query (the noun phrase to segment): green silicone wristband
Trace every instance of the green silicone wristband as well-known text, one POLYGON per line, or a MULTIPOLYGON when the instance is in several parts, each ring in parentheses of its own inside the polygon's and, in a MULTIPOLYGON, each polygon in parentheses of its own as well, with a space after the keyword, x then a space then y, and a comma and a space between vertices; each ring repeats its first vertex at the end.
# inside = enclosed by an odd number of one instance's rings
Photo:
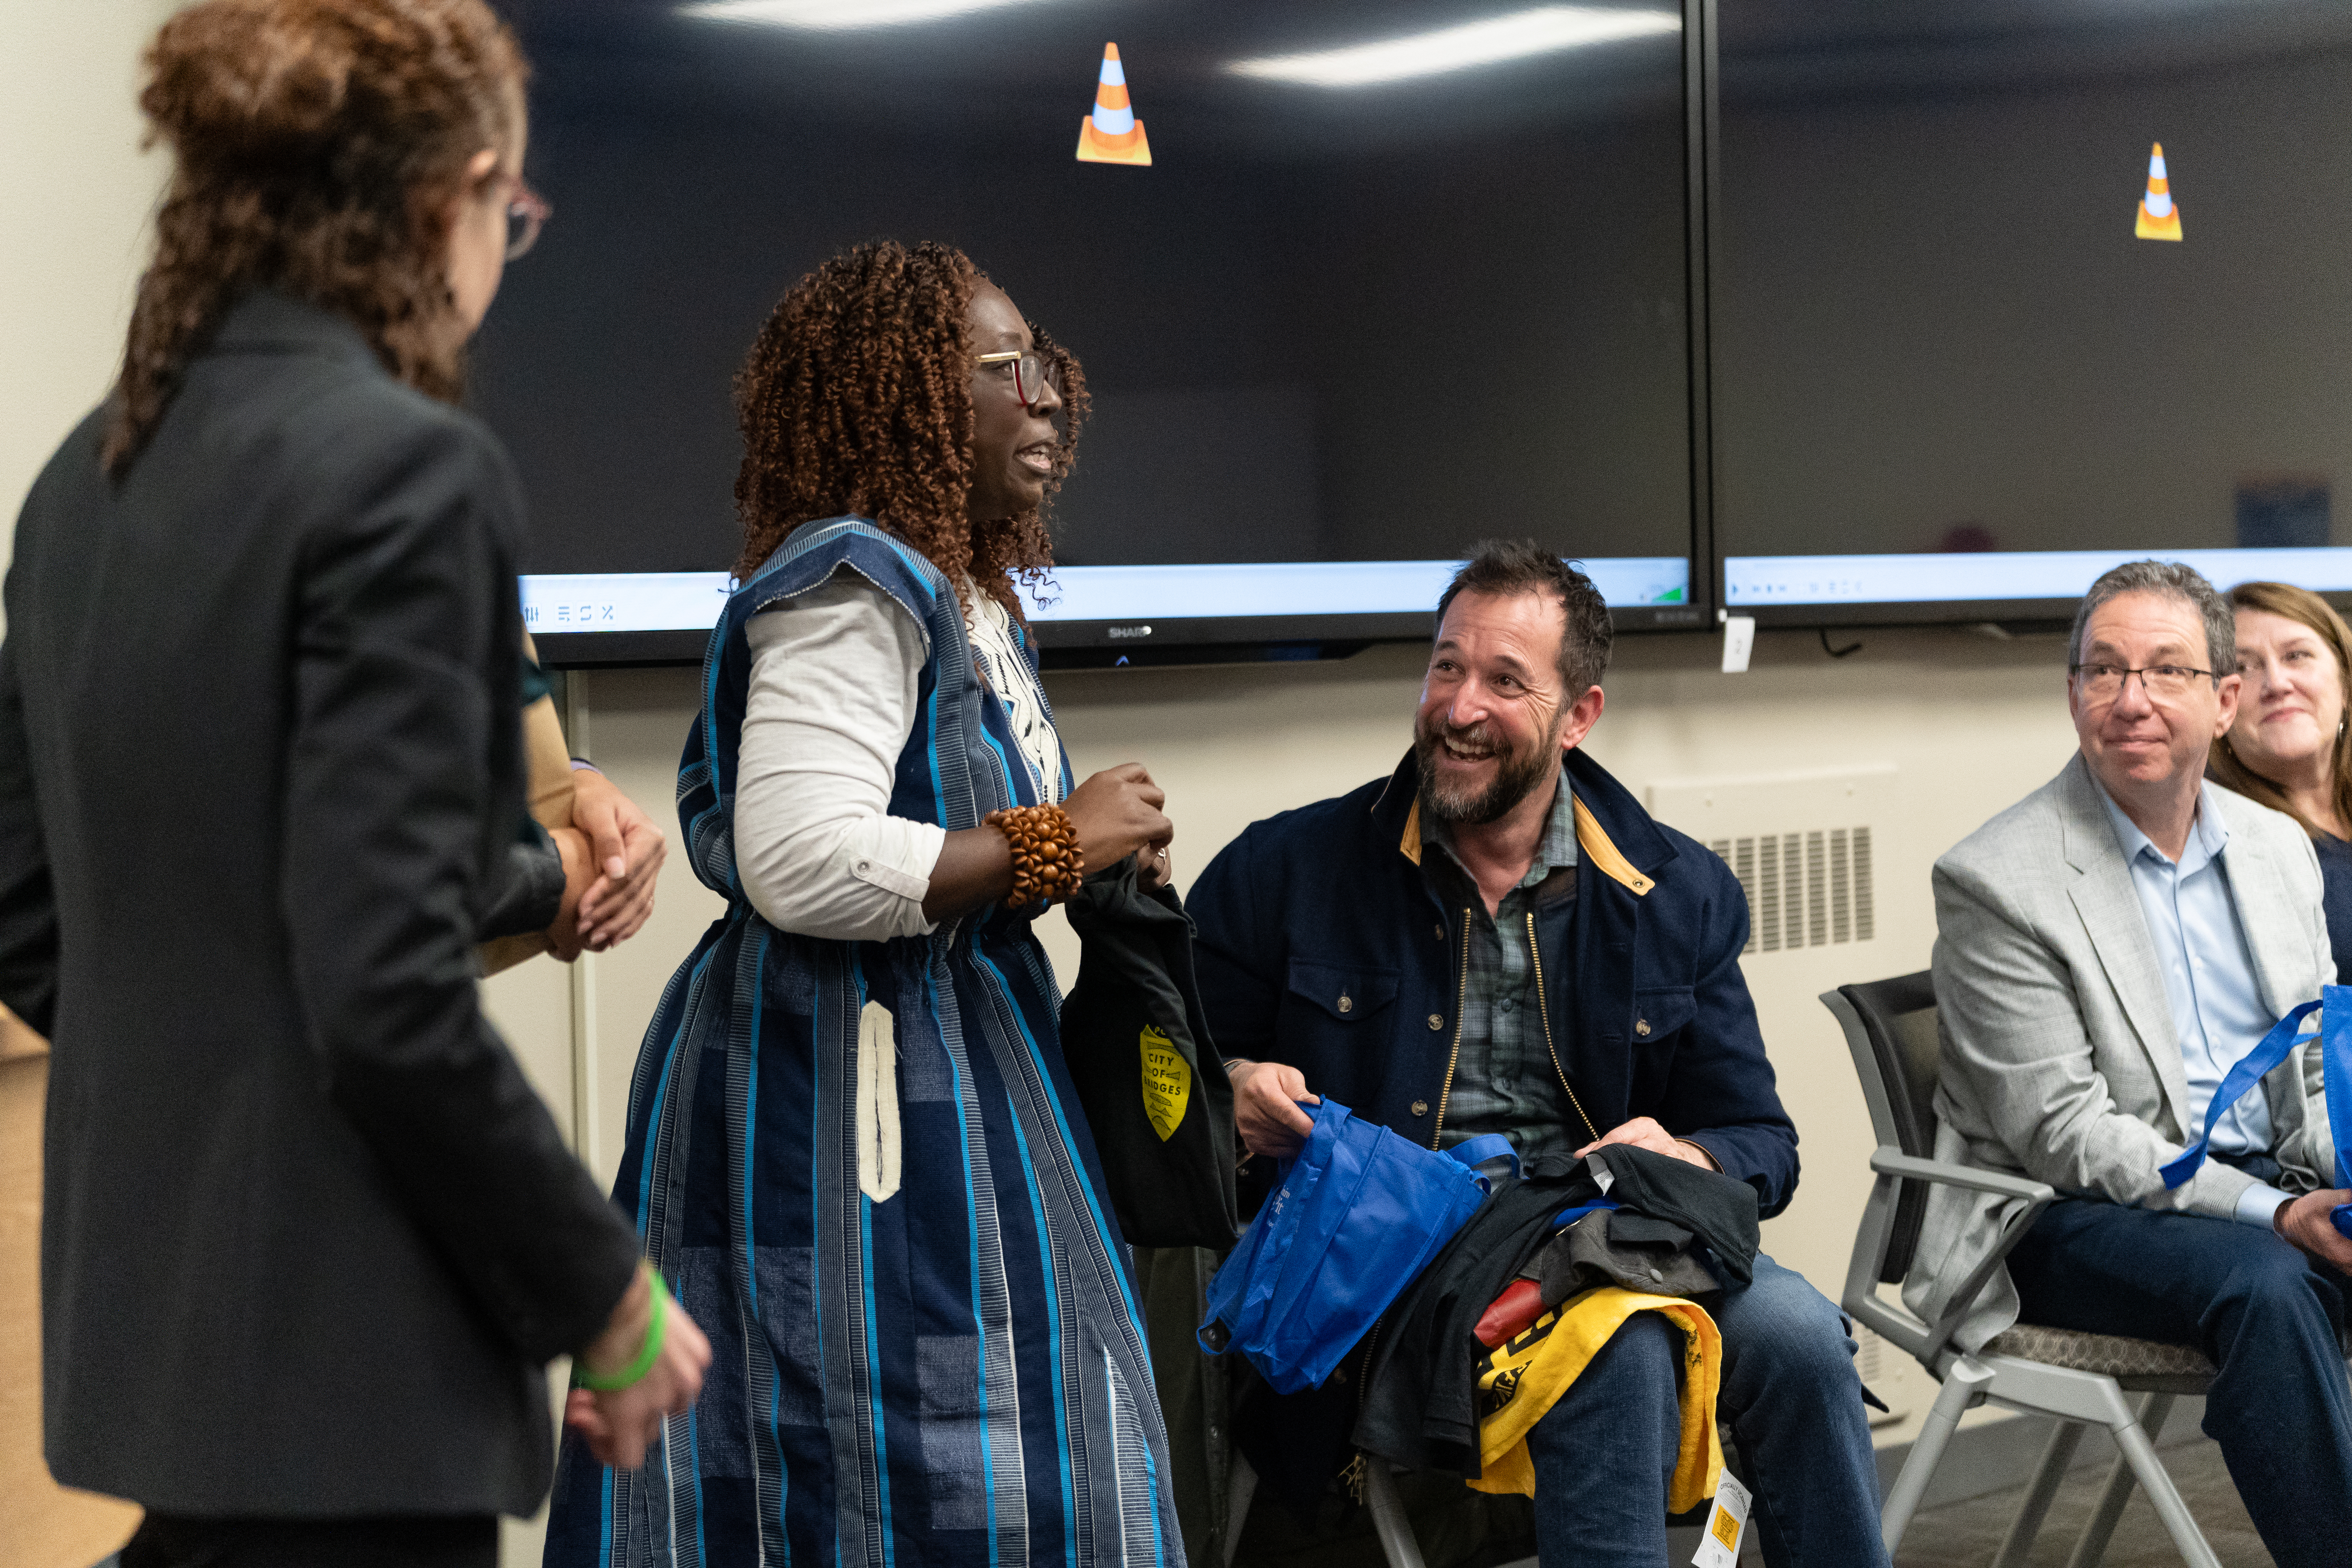
POLYGON ((646 1377, 661 1352, 666 1335, 668 1291, 658 1268, 651 1268, 653 1296, 650 1318, 643 1349, 631 1365, 611 1377, 599 1377, 575 1363, 572 1379, 573 1384, 596 1392, 614 1392, 630 1387, 646 1377))

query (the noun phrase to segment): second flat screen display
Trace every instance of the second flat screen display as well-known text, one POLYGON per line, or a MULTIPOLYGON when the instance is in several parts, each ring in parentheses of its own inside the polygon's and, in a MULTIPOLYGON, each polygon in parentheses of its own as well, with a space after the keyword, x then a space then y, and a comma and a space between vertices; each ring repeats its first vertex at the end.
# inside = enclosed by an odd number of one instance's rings
POLYGON ((2337 195, 2352 181, 2352 8, 2302 0, 2119 5, 2079 0, 1720 0, 1721 161, 1714 324, 1718 539, 1731 609, 1893 606, 1983 616, 1982 603, 2071 600, 2116 558, 2187 557, 2221 583, 2269 575, 2334 592, 2352 588, 2352 527, 2336 520, 2352 495, 2352 206, 2337 195))

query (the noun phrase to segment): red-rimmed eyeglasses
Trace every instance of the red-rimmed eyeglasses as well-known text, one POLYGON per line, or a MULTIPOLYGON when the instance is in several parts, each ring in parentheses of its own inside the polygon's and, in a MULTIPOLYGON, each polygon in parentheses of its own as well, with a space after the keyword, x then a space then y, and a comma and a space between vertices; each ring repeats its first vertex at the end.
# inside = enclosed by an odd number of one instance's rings
POLYGON ((982 367, 1011 367, 1013 388, 1024 407, 1034 410, 1045 397, 1049 390, 1058 397, 1061 390, 1059 368, 1055 361, 1033 352, 1007 351, 976 355, 976 363, 982 367))
POLYGON ((533 190, 517 174, 509 176, 512 183, 512 192, 506 209, 508 240, 505 256, 509 261, 521 257, 534 246, 543 226, 554 213, 551 203, 533 190))

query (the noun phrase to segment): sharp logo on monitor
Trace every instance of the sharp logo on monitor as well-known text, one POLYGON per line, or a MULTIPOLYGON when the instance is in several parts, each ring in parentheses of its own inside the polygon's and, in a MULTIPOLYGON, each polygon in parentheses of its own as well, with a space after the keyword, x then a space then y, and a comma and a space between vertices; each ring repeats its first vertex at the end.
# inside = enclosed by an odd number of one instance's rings
POLYGON ((1124 626, 1115 626, 1108 628, 1108 636, 1114 639, 1126 639, 1148 637, 1152 634, 1152 627, 1148 625, 1124 626))

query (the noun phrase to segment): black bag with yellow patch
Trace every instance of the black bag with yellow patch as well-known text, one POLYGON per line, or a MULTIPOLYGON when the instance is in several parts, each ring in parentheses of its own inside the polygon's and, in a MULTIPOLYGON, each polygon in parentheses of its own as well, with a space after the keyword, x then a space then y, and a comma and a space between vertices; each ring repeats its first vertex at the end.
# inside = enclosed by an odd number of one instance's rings
POLYGON ((1061 1007, 1060 1027, 1065 1057, 1091 1130, 1120 1231, 1129 1246, 1231 1247, 1238 1230, 1232 1086, 1206 1026, 1192 963, 1193 927, 1172 888, 1148 892, 1139 886, 1132 860, 1088 878, 1066 908, 1083 946, 1078 977, 1061 1007))

